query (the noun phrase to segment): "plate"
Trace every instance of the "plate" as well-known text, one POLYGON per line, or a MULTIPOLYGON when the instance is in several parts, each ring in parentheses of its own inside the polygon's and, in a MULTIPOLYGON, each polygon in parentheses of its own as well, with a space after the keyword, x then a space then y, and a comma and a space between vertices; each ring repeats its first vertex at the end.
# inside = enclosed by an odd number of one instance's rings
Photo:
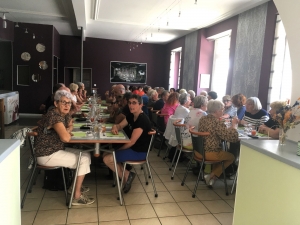
POLYGON ((31 55, 27 52, 23 52, 21 55, 21 59, 24 61, 29 61, 31 59, 31 55))
POLYGON ((45 45, 41 43, 38 43, 36 46, 36 50, 39 52, 44 52, 45 50, 45 45))

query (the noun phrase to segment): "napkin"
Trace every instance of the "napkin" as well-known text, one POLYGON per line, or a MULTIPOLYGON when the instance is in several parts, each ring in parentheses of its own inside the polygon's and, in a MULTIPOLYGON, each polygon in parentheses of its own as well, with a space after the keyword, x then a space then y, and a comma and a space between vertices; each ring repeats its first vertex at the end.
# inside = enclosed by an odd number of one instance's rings
POLYGON ((75 131, 77 132, 72 132, 73 136, 76 137, 86 137, 86 132, 80 131, 75 131))
POLYGON ((257 131, 256 136, 261 137, 266 137, 267 135, 262 133, 258 133, 257 131))
POLYGON ((116 135, 111 133, 112 132, 105 132, 105 135, 102 134, 104 133, 100 133, 100 137, 102 138, 106 138, 110 139, 115 138, 120 139, 124 139, 126 138, 124 134, 121 132, 120 132, 117 134, 116 135))

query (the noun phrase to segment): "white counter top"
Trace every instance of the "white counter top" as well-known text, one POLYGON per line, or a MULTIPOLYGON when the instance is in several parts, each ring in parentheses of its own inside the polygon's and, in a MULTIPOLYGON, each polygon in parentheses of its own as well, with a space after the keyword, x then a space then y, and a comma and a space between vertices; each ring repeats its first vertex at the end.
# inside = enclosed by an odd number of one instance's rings
POLYGON ((0 163, 13 151, 20 145, 20 141, 16 139, 0 139, 0 163))
POLYGON ((287 140, 285 145, 281 146, 279 145, 279 141, 277 140, 259 140, 252 139, 248 140, 241 140, 241 144, 253 149, 261 153, 273 158, 298 169, 300 169, 300 156, 297 156, 297 143, 287 140))

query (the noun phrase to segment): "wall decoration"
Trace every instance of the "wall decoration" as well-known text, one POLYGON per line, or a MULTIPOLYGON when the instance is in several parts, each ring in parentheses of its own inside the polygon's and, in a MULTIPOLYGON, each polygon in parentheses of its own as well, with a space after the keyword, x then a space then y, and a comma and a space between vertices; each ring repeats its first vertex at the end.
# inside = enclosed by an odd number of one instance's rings
POLYGON ((37 82, 41 81, 41 76, 38 74, 33 74, 32 76, 32 80, 33 82, 37 82))
POLYGON ((21 55, 21 59, 24 61, 29 61, 31 59, 31 55, 27 52, 23 52, 21 55))
POLYGON ((120 83, 120 82, 124 83, 141 84, 145 84, 147 79, 147 63, 126 62, 112 61, 110 63, 110 77, 111 83, 120 83))
POLYGON ((45 70, 49 67, 48 66, 46 61, 40 61, 39 64, 39 68, 43 70, 45 70))
POLYGON ((36 46, 36 50, 39 52, 44 52, 45 50, 45 45, 41 43, 38 43, 36 46))

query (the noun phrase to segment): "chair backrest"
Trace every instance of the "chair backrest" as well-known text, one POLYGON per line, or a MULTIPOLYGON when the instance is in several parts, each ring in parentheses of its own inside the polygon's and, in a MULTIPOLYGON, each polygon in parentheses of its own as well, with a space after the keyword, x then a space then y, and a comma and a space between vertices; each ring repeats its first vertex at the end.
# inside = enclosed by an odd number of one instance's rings
POLYGON ((156 132, 156 131, 152 129, 152 130, 148 132, 148 135, 151 135, 151 137, 147 153, 146 158, 147 160, 150 151, 151 151, 152 148, 154 143, 154 139, 156 132))
POLYGON ((26 127, 27 128, 23 128, 13 133, 10 137, 12 139, 16 139, 20 140, 21 144, 20 147, 24 147, 26 143, 26 135, 27 133, 33 131, 30 128, 26 127))
POLYGON ((200 132, 194 131, 194 128, 196 127, 191 127, 190 126, 189 131, 191 134, 192 143, 193 147, 193 150, 196 151, 202 155, 203 159, 204 162, 205 160, 204 141, 204 137, 208 136, 211 134, 208 132, 200 132))
POLYGON ((164 117, 167 116, 169 116, 169 114, 165 114, 161 113, 160 109, 159 111, 156 112, 157 118, 157 127, 159 130, 160 131, 165 131, 166 127, 166 125, 164 121, 164 117))
POLYGON ((153 110, 153 107, 150 111, 151 115, 151 122, 153 123, 154 127, 157 127, 157 116, 156 112, 160 111, 158 110, 153 110))
POLYGON ((27 135, 30 148, 31 154, 31 159, 32 161, 28 167, 29 169, 33 166, 32 165, 37 163, 36 160, 36 158, 34 148, 34 139, 38 134, 37 132, 33 131, 32 132, 28 132, 27 135))
POLYGON ((178 119, 180 120, 177 120, 173 123, 175 130, 176 139, 179 145, 180 143, 181 147, 183 145, 182 141, 183 143, 182 138, 182 133, 186 125, 184 124, 182 124, 182 119, 178 119))

